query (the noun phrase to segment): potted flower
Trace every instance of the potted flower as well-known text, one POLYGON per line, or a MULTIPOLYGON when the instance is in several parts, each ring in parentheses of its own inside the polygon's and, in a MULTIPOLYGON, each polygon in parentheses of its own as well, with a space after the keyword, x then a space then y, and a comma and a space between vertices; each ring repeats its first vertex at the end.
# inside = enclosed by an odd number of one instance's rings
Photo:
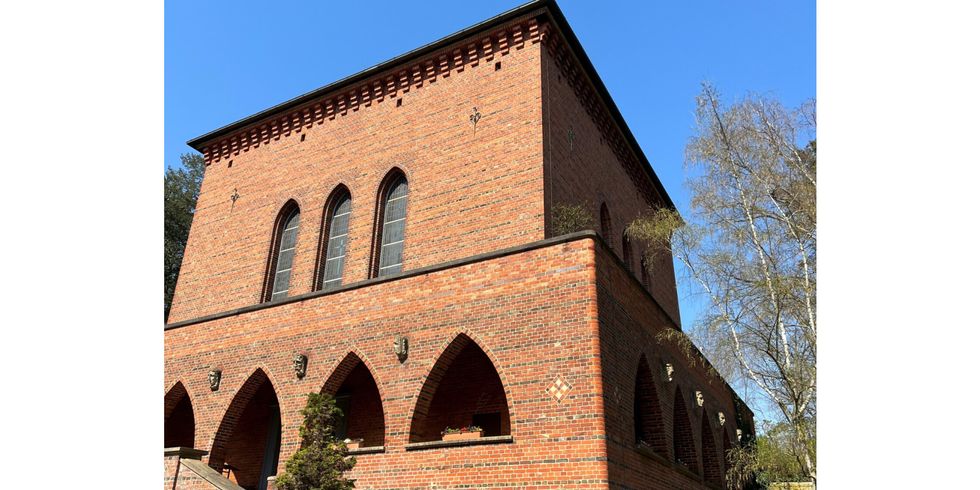
POLYGON ((343 441, 349 450, 359 449, 363 443, 364 438, 360 438, 352 439, 348 438, 343 441))
POLYGON ((480 426, 475 426, 461 427, 457 428, 447 427, 442 431, 442 441, 453 441, 477 439, 483 437, 483 430, 480 426))

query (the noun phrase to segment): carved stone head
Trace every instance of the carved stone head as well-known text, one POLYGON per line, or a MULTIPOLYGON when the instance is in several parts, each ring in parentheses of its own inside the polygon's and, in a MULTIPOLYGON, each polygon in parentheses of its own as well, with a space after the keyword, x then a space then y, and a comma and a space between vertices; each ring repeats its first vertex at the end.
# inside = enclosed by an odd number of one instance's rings
POLYGON ((717 416, 718 416, 719 425, 724 427, 726 420, 726 418, 723 412, 718 412, 717 416))
POLYGON ((300 379, 304 378, 306 374, 308 362, 308 358, 305 354, 297 353, 293 359, 293 366, 296 376, 300 379))
POLYGON ((220 369, 211 369, 208 374, 208 380, 211 391, 217 391, 220 386, 221 377, 222 373, 220 369))
POLYGON ((694 395, 695 397, 695 401, 699 407, 703 406, 704 404, 704 400, 703 395, 701 391, 695 391, 694 395))
POLYGON ((408 340, 406 336, 401 336, 396 339, 394 343, 394 350, 400 362, 404 362, 407 358, 408 354, 408 340))
POLYGON ((741 442, 742 438, 742 430, 740 429, 736 429, 736 437, 737 441, 741 442))
POLYGON ((673 365, 670 363, 666 363, 664 366, 664 373, 665 379, 668 383, 669 382, 673 381, 673 377, 674 369, 673 365))

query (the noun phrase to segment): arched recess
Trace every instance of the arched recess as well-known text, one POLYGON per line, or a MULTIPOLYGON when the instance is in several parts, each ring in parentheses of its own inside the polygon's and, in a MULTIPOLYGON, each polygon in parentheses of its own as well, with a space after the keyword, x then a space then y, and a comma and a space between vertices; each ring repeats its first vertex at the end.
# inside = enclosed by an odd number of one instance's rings
POLYGON ((676 461, 682 464, 694 473, 699 473, 699 467, 698 462, 690 418, 683 398, 683 394, 679 386, 675 392, 674 398, 673 421, 673 441, 674 457, 676 461))
POLYGON ((706 482, 715 486, 720 487, 724 484, 724 479, 721 464, 719 460, 714 438, 710 424, 710 419, 707 411, 702 409, 701 440, 701 448, 704 465, 703 475, 706 482))
POLYGON ((603 239, 610 248, 613 244, 611 240, 611 220, 607 205, 603 202, 600 206, 600 232, 603 239))
POLYGON ((164 447, 194 447, 195 431, 195 421, 191 399, 185 387, 181 382, 177 382, 165 395, 164 406, 165 424, 164 447))
POLYGON ((298 235, 300 220, 300 208, 295 200, 289 199, 281 209, 274 224, 273 233, 268 257, 262 298, 263 302, 285 298, 288 294, 293 262, 298 235))
POLYGON ((327 290, 336 288, 341 286, 349 239, 348 235, 352 205, 351 193, 345 185, 339 184, 329 195, 325 205, 321 224, 320 241, 318 247, 316 272, 314 280, 313 290, 327 290))
POLYGON ((723 442, 722 465, 722 470, 723 480, 727 482, 727 476, 730 464, 729 459, 730 455, 730 451, 732 450, 731 438, 730 438, 727 430, 723 430, 723 442))
POLYGON ((629 272, 633 272, 633 253, 632 244, 628 234, 624 231, 622 238, 623 256, 623 260, 626 266, 626 268, 629 272))
POLYGON ((385 425, 382 401, 374 376, 360 357, 352 352, 346 355, 325 383, 320 392, 333 396, 344 415, 338 422, 336 429, 337 436, 341 438, 363 439, 362 447, 384 446, 385 425))
POLYGON ((411 424, 410 442, 418 442, 440 440, 442 429, 476 425, 484 429, 484 436, 509 435, 511 427, 509 410, 505 390, 494 364, 484 351, 467 335, 459 334, 443 352, 432 368, 418 396, 411 424))
POLYGON ((634 395, 634 432, 636 444, 651 447, 655 452, 667 457, 667 444, 663 425, 662 410, 651 370, 645 356, 641 354, 636 373, 634 395))
POLYGON ((645 253, 641 259, 641 281, 644 286, 649 290, 651 287, 650 275, 649 266, 650 262, 646 259, 646 255, 645 253))
POLYGON ((239 389, 228 408, 217 430, 209 457, 209 465, 227 476, 243 488, 265 490, 268 477, 277 473, 281 435, 281 420, 278 399, 271 381, 262 369, 257 369, 239 389))

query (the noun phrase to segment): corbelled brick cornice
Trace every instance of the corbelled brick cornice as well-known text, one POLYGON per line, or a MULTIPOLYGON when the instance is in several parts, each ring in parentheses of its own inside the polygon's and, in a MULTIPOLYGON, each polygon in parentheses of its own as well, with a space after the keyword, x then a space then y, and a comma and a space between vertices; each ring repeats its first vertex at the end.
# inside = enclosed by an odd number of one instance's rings
POLYGON ((231 157, 276 140, 298 134, 304 130, 370 107, 383 101, 415 90, 419 90, 441 78, 445 78, 509 54, 511 49, 523 49, 526 43, 538 43, 542 39, 537 17, 527 16, 502 27, 468 39, 420 58, 414 59, 361 82, 343 87, 319 99, 258 122, 204 144, 198 148, 204 155, 206 165, 231 157))

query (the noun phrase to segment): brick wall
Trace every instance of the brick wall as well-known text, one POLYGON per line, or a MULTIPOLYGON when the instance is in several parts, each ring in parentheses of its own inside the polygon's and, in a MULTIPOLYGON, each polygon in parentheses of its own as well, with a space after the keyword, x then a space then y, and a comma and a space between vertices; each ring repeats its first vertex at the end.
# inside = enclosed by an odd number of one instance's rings
MULTIPOLYGON (((309 392, 319 391, 350 352, 362 360, 377 382, 385 413, 385 453, 360 455, 354 475, 359 481, 359 488, 447 486, 476 482, 507 487, 543 485, 588 488, 605 488, 603 424, 598 371, 595 303, 591 293, 593 240, 580 239, 425 274, 342 291, 310 299, 180 327, 165 331, 166 389, 179 381, 186 386, 194 405, 198 448, 214 451, 215 434, 238 391, 258 368, 268 374, 282 410, 283 440, 279 468, 298 447, 299 413, 309 392), (417 398, 434 366, 461 333, 473 341, 493 364, 506 396, 512 443, 407 451, 417 398), (559 404, 546 390, 559 375, 573 387, 559 404), (399 334, 410 337, 409 357, 403 364, 396 358, 392 344, 399 334), (298 351, 309 356, 307 376, 299 380, 293 372, 292 358, 298 351), (222 369, 223 377, 219 391, 211 392, 206 381, 209 368, 222 369)), ((472 379, 481 388, 491 384, 474 367, 472 379)), ((449 374, 442 381, 453 382, 449 374)))
POLYGON ((481 38, 466 39, 432 56, 436 61, 462 47, 464 63, 423 70, 424 77, 378 99, 363 99, 358 104, 260 144, 212 161, 207 167, 170 313, 170 323, 249 305, 260 302, 275 217, 290 198, 300 206, 301 220, 289 294, 311 292, 325 206, 329 194, 342 183, 351 191, 352 207, 344 284, 368 278, 379 185, 388 172, 397 167, 406 173, 409 185, 404 269, 410 269, 544 239, 540 48, 525 22, 505 27, 511 34, 510 43, 500 43, 496 36, 476 58, 466 58, 467 47, 481 38), (475 128, 469 119, 475 108, 482 114, 475 128), (240 197, 233 203, 230 196, 236 192, 240 197))
MULTIPOLYGON (((662 207, 666 201, 659 195, 648 196, 636 184, 584 105, 581 94, 586 93, 595 96, 594 91, 569 77, 581 77, 581 70, 565 55, 563 64, 557 61, 555 52, 544 49, 542 56, 542 66, 545 131, 544 139, 547 205, 549 211, 555 204, 584 205, 594 214, 596 232, 600 231, 600 206, 605 203, 609 212, 610 224, 610 247, 620 259, 624 259, 623 235, 630 222, 653 206, 662 207)), ((664 253, 656 256, 652 263, 649 290, 665 309, 677 325, 681 324, 672 258, 664 253)), ((645 248, 642 243, 634 242, 630 269, 642 281, 641 262, 645 248)))
MULTIPOLYGON (((603 392, 605 396, 609 453, 609 470, 610 488, 705 488, 703 462, 720 466, 707 474, 715 479, 721 471, 723 433, 735 440, 735 404, 732 393, 722 379, 709 375, 700 360, 690 358, 673 339, 663 334, 674 329, 666 312, 662 310, 635 278, 622 267, 612 251, 603 246, 597 246, 596 269, 602 355, 603 392), (665 447, 654 446, 648 450, 637 449, 633 425, 636 378, 641 359, 647 362, 652 372, 653 389, 660 404, 660 419, 666 441, 665 447), (702 430, 711 429, 715 455, 705 459, 702 430), (675 444, 688 451, 685 459, 696 462, 694 468, 687 470, 675 463, 680 456, 675 449, 675 444), (675 440, 675 417, 685 427, 677 427, 679 434, 688 434, 681 441, 675 440), (675 369, 669 382, 663 366, 669 362, 675 369), (702 391, 703 407, 696 405, 694 391, 702 391), (716 416, 719 411, 726 414, 726 424, 721 426, 716 416)), ((742 414, 751 425, 751 411, 742 414)))

